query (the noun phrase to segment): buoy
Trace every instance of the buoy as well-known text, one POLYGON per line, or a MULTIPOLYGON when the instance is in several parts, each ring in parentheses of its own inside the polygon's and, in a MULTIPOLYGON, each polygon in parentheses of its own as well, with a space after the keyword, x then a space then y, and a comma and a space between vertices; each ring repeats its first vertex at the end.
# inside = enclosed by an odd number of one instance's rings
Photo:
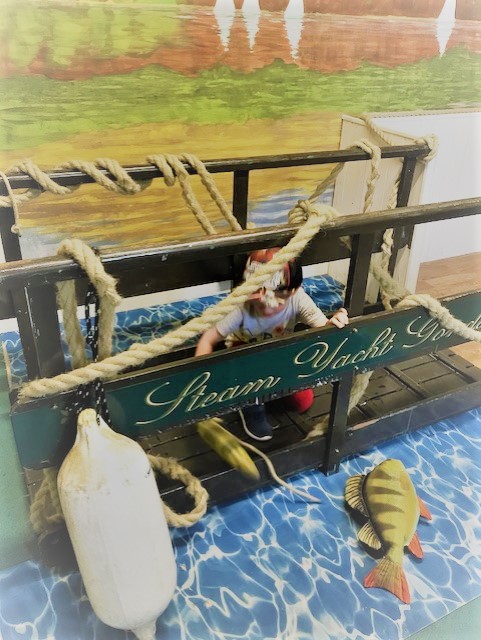
POLYGON ((87 595, 96 614, 105 624, 115 628, 132 631, 139 640, 154 640, 157 617, 165 610, 173 596, 176 585, 176 567, 170 535, 153 472, 146 455, 138 443, 113 431, 92 409, 85 409, 79 414, 76 440, 60 469, 57 482, 61 505, 87 595))

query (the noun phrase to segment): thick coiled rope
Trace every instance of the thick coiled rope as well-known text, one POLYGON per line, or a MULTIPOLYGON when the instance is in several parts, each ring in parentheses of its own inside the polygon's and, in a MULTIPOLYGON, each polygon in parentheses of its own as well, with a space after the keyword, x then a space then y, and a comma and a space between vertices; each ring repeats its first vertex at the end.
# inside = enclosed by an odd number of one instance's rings
MULTIPOLYGON (((99 330, 98 357, 101 361, 111 355, 113 329, 115 321, 115 310, 121 298, 117 292, 115 279, 107 273, 98 257, 90 247, 78 239, 63 240, 58 249, 58 254, 64 257, 69 257, 75 260, 82 267, 91 283, 95 286, 100 301, 98 322, 99 330)), ((70 281, 65 283, 59 283, 58 289, 59 293, 57 297, 63 310, 65 333, 69 345, 76 353, 82 346, 84 349, 84 340, 78 338, 81 333, 76 311, 76 297, 72 292, 72 285, 70 281), (66 285, 67 291, 62 291, 66 285)))
MULTIPOLYGON (((162 172, 166 186, 173 186, 178 179, 184 200, 198 222, 207 235, 214 235, 216 231, 204 212, 192 188, 189 175, 183 163, 192 166, 199 176, 202 184, 232 230, 242 230, 241 226, 228 206, 202 161, 193 154, 184 153, 180 155, 166 154, 149 156, 146 160, 162 172)), ((30 160, 23 160, 5 172, 0 172, 0 176, 3 180, 7 190, 8 196, 0 196, 0 208, 13 207, 15 222, 11 231, 20 235, 19 205, 31 200, 46 192, 61 196, 67 196, 81 185, 67 187, 59 184, 30 160), (38 184, 38 188, 31 188, 20 194, 14 194, 8 178, 19 174, 27 174, 38 184)), ((135 181, 118 161, 110 158, 98 158, 92 162, 76 159, 68 161, 53 170, 77 170, 86 174, 97 184, 108 191, 122 195, 135 195, 150 185, 151 181, 135 181), (102 169, 107 170, 113 179, 106 175, 102 169)))
MULTIPOLYGON (((179 514, 162 501, 164 511, 168 524, 175 527, 188 527, 199 521, 206 512, 208 504, 208 494, 198 478, 193 475, 184 467, 178 463, 175 459, 147 454, 151 466, 154 472, 163 474, 181 482, 185 485, 187 493, 193 498, 194 508, 189 512, 179 514)), ((51 467, 43 470, 41 483, 32 500, 29 514, 33 529, 38 536, 53 532, 63 525, 64 520, 57 489, 57 480, 58 468, 51 467)))
MULTIPOLYGON (((423 306, 429 313, 447 332, 451 332, 471 341, 481 342, 481 332, 475 330, 456 318, 434 298, 427 294, 411 294, 408 290, 397 283, 387 270, 392 252, 393 236, 393 229, 388 229, 384 232, 380 258, 373 255, 370 266, 370 272, 379 284, 383 304, 386 310, 392 309, 394 302, 396 307, 410 307, 423 306)), ((371 172, 366 191, 363 212, 368 212, 372 204, 372 196, 374 192, 376 183, 380 176, 378 168, 380 160, 380 149, 370 142, 361 141, 356 144, 372 155, 371 172)), ((367 372, 354 377, 348 407, 348 415, 363 397, 373 372, 367 372)), ((432 150, 424 159, 425 163, 432 159, 437 151, 437 139, 434 135, 421 138, 413 138, 413 142, 426 144, 432 150)), ((388 144, 393 145, 394 141, 388 134, 397 132, 388 132, 374 124, 370 118, 364 117, 369 129, 388 144)), ((325 434, 328 426, 329 418, 325 417, 315 424, 306 438, 310 438, 325 434)), ((388 200, 387 209, 394 209, 396 205, 401 172, 399 172, 388 200)), ((350 238, 341 238, 349 248, 350 238)))
POLYGON ((69 390, 97 379, 104 381, 113 379, 128 368, 140 366, 150 359, 168 352, 210 328, 229 313, 243 304, 252 293, 258 289, 277 271, 288 261, 301 254, 308 243, 318 232, 325 223, 335 218, 338 214, 336 210, 326 205, 315 207, 307 205, 310 211, 309 218, 287 245, 280 250, 269 263, 264 264, 246 281, 241 284, 215 306, 209 308, 200 316, 189 321, 185 324, 169 333, 146 344, 135 343, 127 350, 98 362, 93 362, 76 370, 50 378, 31 381, 21 388, 18 398, 20 402, 33 398, 45 397, 69 390))

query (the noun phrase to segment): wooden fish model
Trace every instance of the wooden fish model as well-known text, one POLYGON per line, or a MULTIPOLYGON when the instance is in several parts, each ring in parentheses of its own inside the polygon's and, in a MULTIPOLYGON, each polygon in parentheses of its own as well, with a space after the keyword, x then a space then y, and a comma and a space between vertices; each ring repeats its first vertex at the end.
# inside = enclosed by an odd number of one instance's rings
POLYGON ((432 517, 424 502, 417 496, 414 487, 402 463, 395 459, 389 459, 382 462, 366 475, 355 475, 347 480, 345 491, 345 500, 350 506, 369 519, 358 532, 358 539, 368 546, 376 550, 383 549, 385 554, 378 564, 363 580, 364 587, 375 587, 388 590, 405 603, 410 603, 410 594, 402 565, 405 545, 417 558, 423 558, 423 553, 416 530, 420 515, 431 521, 432 517))
POLYGON ((197 431, 200 437, 223 459, 234 468, 238 470, 246 476, 253 479, 259 479, 259 471, 250 456, 237 438, 222 426, 222 420, 219 418, 212 418, 200 421, 196 425, 197 431))

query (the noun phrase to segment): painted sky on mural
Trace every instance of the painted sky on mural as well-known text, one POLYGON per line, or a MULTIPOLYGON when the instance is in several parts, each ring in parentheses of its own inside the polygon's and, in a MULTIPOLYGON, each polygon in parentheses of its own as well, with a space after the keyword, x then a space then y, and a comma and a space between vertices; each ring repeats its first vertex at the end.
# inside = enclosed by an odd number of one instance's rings
MULTIPOLYGON (((151 153, 192 151, 204 159, 304 151, 338 147, 341 113, 451 108, 481 104, 481 17, 475 3, 429 0, 420 3, 407 0, 335 1, 307 0, 199 0, 178 4, 171 0, 143 2, 78 2, 74 5, 51 1, 2 0, 4 18, 0 30, 0 150, 3 169, 26 155, 43 167, 54 167, 71 158, 113 157, 125 164, 141 162, 151 153)), ((22 210, 24 228, 43 233, 42 242, 56 243, 61 235, 80 235, 91 242, 102 237, 105 243, 138 243, 188 235, 193 228, 180 200, 160 184, 135 199, 121 199, 112 220, 112 197, 97 188, 84 189, 72 198, 42 198, 22 210)), ((318 176, 309 171, 302 174, 283 172, 253 182, 253 204, 290 189, 297 195, 300 189, 309 192, 318 176)), ((219 180, 227 199, 231 191, 230 180, 219 180)))

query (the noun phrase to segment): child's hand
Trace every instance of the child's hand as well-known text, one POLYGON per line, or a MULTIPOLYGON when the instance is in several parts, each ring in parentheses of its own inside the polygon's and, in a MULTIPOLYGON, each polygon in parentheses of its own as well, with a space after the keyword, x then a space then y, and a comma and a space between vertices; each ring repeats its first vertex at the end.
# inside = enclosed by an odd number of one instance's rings
POLYGON ((348 311, 344 308, 342 308, 337 311, 334 314, 328 321, 328 324, 331 324, 339 328, 343 328, 345 326, 349 324, 348 311))

